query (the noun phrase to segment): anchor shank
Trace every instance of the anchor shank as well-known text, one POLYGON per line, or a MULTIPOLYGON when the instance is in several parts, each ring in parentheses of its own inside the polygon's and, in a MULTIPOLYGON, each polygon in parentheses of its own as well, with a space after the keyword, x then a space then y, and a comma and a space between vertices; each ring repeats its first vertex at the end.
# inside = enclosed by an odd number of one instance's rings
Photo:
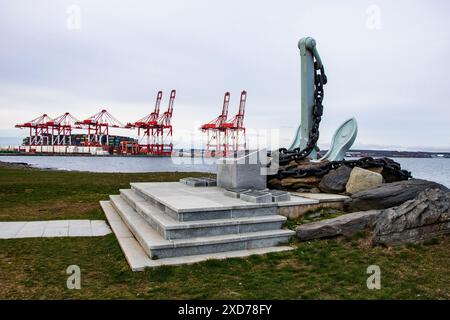
MULTIPOLYGON (((309 135, 313 122, 314 91, 314 78, 315 74, 314 63, 314 56, 321 65, 321 60, 316 48, 316 44, 314 39, 310 37, 306 37, 301 39, 298 44, 300 51, 301 73, 301 118, 300 143, 299 145, 300 149, 304 149, 307 145, 309 139, 309 135)), ((309 157, 313 159, 317 159, 317 153, 315 149, 310 153, 309 157)))

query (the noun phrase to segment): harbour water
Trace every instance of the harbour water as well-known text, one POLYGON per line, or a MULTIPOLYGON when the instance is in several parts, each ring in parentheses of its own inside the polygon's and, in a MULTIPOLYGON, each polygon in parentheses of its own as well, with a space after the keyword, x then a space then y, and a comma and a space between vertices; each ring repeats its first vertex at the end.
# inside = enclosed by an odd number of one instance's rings
MULTIPOLYGON (((68 156, 19 156, 12 155, 8 156, 0 156, 0 161, 5 162, 18 162, 27 163, 37 168, 43 168, 74 171, 101 172, 178 172, 209 172, 213 173, 216 171, 215 160, 210 158, 170 157, 161 158, 157 157, 102 157, 68 156)), ((400 163, 403 169, 406 169, 412 172, 413 177, 436 181, 450 188, 450 158, 394 158, 394 160, 400 163)))

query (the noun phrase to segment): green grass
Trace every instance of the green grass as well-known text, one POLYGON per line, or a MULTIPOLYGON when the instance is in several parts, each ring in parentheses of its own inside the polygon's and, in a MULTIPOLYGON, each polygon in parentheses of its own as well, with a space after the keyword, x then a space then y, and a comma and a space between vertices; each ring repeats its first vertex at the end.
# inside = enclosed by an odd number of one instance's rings
POLYGON ((335 209, 329 208, 320 208, 320 209, 312 211, 306 213, 302 216, 298 218, 294 219, 290 219, 284 223, 284 227, 294 230, 298 226, 306 223, 310 223, 319 221, 327 219, 331 219, 339 216, 346 213, 346 212, 335 209))
MULTIPOLYGON (((362 233, 349 238, 345 238, 298 243, 293 251, 251 257, 208 261, 192 265, 149 269, 144 272, 131 272, 114 235, 92 238, 57 238, 0 240, 0 299, 68 299, 77 298, 100 299, 269 299, 450 299, 449 257, 450 247, 450 238, 446 237, 423 244, 392 248, 372 247, 368 244, 367 234, 362 233), (381 290, 368 290, 366 286, 366 268, 373 263, 381 267, 381 290), (81 290, 66 289, 67 267, 74 264, 81 268, 81 290)), ((4 168, 0 167, 0 221, 75 218, 105 218, 98 205, 98 200, 105 199, 133 181, 174 181, 183 176, 204 175, 179 173, 131 174, 99 174, 4 168)))
POLYGON ((44 170, 22 168, 18 169, 0 165, 0 221, 31 220, 60 219, 104 219, 104 216, 98 204, 99 200, 107 200, 110 194, 118 194, 120 188, 129 188, 129 182, 140 182, 177 181, 182 177, 193 176, 205 176, 205 173, 98 173, 73 172, 44 170))

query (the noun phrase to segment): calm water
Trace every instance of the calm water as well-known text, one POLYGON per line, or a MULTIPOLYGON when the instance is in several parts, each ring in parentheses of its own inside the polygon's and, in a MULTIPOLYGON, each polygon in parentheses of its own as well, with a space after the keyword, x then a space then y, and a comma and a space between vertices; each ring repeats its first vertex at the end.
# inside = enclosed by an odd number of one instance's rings
POLYGON ((207 159, 184 157, 110 157, 68 156, 0 156, 0 161, 7 162, 20 162, 27 163, 37 168, 47 168, 72 171, 105 172, 174 172, 178 171, 191 172, 195 171, 202 172, 216 172, 215 159, 207 159))
MULTIPOLYGON (((188 158, 188 157, 181 158, 177 157, 169 158, 133 157, 95 157, 61 156, 0 156, 0 161, 9 162, 24 162, 38 168, 49 168, 53 169, 96 172, 152 172, 167 171, 165 172, 185 171, 216 172, 215 159, 188 158)), ((404 169, 411 171, 414 177, 435 181, 450 187, 450 159, 446 158, 395 158, 394 160, 400 163, 404 169)))

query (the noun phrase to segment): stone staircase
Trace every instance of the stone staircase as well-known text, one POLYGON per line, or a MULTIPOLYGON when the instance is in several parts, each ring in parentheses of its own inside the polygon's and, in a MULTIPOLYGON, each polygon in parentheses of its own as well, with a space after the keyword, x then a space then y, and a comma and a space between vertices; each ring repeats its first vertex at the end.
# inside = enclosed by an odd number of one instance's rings
POLYGON ((280 229, 286 218, 277 214, 277 204, 254 204, 224 196, 223 190, 216 187, 193 187, 176 183, 132 183, 130 189, 120 190, 120 195, 111 195, 109 201, 102 201, 101 205, 133 270, 137 270, 158 265, 191 263, 212 258, 226 258, 232 256, 243 256, 252 254, 286 250, 291 248, 278 246, 288 242, 294 231, 280 229), (143 251, 146 257, 141 257, 143 251))

